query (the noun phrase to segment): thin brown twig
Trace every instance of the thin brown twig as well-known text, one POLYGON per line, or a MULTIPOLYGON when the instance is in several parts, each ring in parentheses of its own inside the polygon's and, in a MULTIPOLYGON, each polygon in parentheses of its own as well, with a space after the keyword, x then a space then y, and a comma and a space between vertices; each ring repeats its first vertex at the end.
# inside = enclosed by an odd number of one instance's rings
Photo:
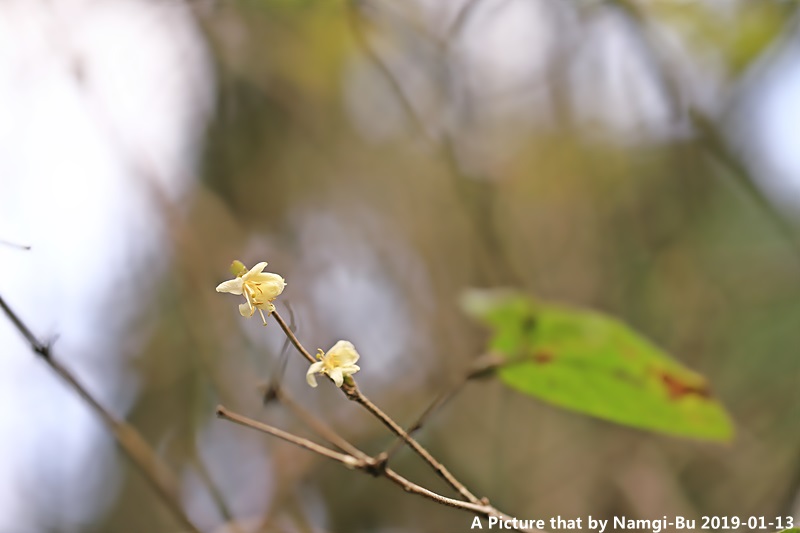
MULTIPOLYGON (((481 378, 501 367, 527 362, 529 358, 525 356, 509 358, 492 353, 488 353, 475 360, 467 372, 463 374, 462 378, 455 382, 446 390, 438 395, 427 407, 413 424, 405 432, 412 434, 422 428, 435 411, 451 400, 469 381, 481 378)), ((392 457, 404 443, 401 439, 397 439, 393 445, 385 452, 388 458, 392 457)))
MULTIPOLYGON (((488 181, 465 171, 457 153, 457 139, 447 127, 432 135, 425 116, 415 108, 412 98, 407 93, 391 66, 374 45, 364 30, 363 0, 352 0, 348 11, 354 36, 362 51, 387 82, 415 129, 437 149, 453 180, 454 188, 461 199, 469 222, 473 227, 482 245, 475 248, 477 268, 481 276, 494 283, 513 281, 515 285, 522 283, 523 279, 514 269, 492 223, 493 196, 494 190, 488 181)), ((437 45, 442 63, 447 60, 454 35, 461 31, 480 1, 474 0, 462 8, 450 30, 450 39, 443 40, 424 32, 423 37, 431 40, 437 45)))
MULTIPOLYGON (((368 456, 334 431, 332 428, 303 408, 295 401, 277 383, 273 386, 270 386, 269 393, 271 394, 271 398, 279 402, 289 410, 318 435, 340 450, 353 456, 361 460, 367 460, 368 456)), ((259 531, 266 533, 272 530, 269 518, 269 514, 265 518, 259 531)), ((286 344, 290 344, 287 338, 286 344)))
POLYGON ((389 468, 385 468, 383 476, 402 487, 405 491, 420 495, 444 505, 467 511, 488 517, 499 514, 492 506, 482 502, 478 503, 465 502, 444 496, 429 490, 411 481, 389 468))
POLYGON ((393 74, 389 67, 380 56, 371 43, 364 27, 365 23, 361 10, 359 0, 354 0, 347 12, 352 32, 360 48, 370 61, 381 73, 384 78, 390 85, 406 115, 414 124, 415 129, 429 139, 430 133, 411 99, 406 93, 400 82, 393 74))
MULTIPOLYGON (((496 354, 487 354, 475 360, 468 370, 459 380, 452 384, 449 388, 437 395, 421 414, 416 421, 407 428, 406 432, 410 435, 422 428, 435 411, 442 407, 458 394, 469 381, 483 376, 504 364, 506 360, 498 358, 496 354)), ((402 439, 398 438, 386 452, 388 458, 390 458, 399 450, 403 443, 402 439)))
MULTIPOLYGON (((357 469, 376 477, 384 477, 401 487, 404 491, 422 496, 439 504, 459 509, 487 518, 494 517, 504 521, 513 521, 513 518, 501 512, 485 501, 480 501, 475 503, 458 500, 441 495, 423 487, 409 480, 386 466, 386 459, 384 455, 375 458, 358 451, 363 458, 357 458, 352 455, 339 453, 319 445, 311 441, 231 411, 220 405, 217 409, 217 415, 238 424, 279 438, 325 457, 339 462, 351 469, 357 469)), ((525 533, 545 533, 540 530, 508 527, 525 533)), ((319 420, 312 420, 310 426, 318 429, 326 426, 319 420)), ((308 414, 309 419, 314 419, 313 415, 308 414)))
MULTIPOLYGON (((279 354, 279 361, 276 369, 273 373, 263 391, 262 402, 265 405, 277 398, 279 391, 281 381, 285 373, 289 356, 289 350, 291 343, 288 337, 284 341, 283 345, 279 354)), ((290 321, 289 326, 292 332, 296 332, 295 318, 293 310, 288 301, 283 303, 286 306, 290 316, 290 321)))
POLYGON ((682 94, 681 84, 676 73, 667 60, 664 44, 657 34, 651 30, 652 24, 646 12, 629 0, 607 0, 609 4, 614 5, 635 23, 633 27, 637 29, 639 39, 658 66, 663 78, 663 84, 677 102, 683 103, 687 117, 698 135, 699 140, 705 150, 729 171, 731 180, 750 199, 782 236, 790 247, 796 261, 800 260, 800 241, 794 224, 778 210, 764 193, 758 188, 745 164, 733 154, 726 141, 715 126, 712 118, 691 102, 680 102, 685 99, 682 94))
POLYGON ((9 241, 1 239, 0 240, 0 245, 2 245, 27 251, 32 249, 30 245, 24 245, 9 241))
POLYGON ((460 494, 469 501, 475 504, 481 504, 481 500, 470 491, 440 462, 433 457, 428 450, 421 445, 391 418, 361 393, 354 381, 351 385, 346 383, 342 389, 348 398, 363 406, 369 412, 379 420, 396 435, 400 438, 416 453, 433 468, 435 472, 460 494))
POLYGON ((321 420, 301 407, 288 395, 281 391, 278 399, 297 417, 319 436, 353 456, 357 458, 365 464, 375 465, 376 471, 381 473, 391 480, 399 484, 406 490, 418 493, 445 505, 459 507, 463 502, 451 499, 429 491, 422 493, 428 489, 416 490, 410 487, 414 483, 406 480, 387 467, 388 458, 387 454, 381 454, 376 458, 371 457, 347 441, 321 420))
POLYGON ((229 527, 229 533, 244 533, 225 498, 225 495, 216 482, 210 471, 206 466, 199 454, 193 453, 190 459, 200 479, 208 491, 222 518, 229 527))
MULTIPOLYGON (((358 388, 354 380, 345 383, 341 390, 351 400, 361 405, 387 427, 393 433, 400 438, 425 461, 449 484, 460 494, 472 503, 478 504, 482 501, 470 491, 450 473, 448 469, 437 460, 399 425, 365 396, 358 388)), ((277 311, 273 311, 272 315, 295 347, 309 362, 313 363, 314 359, 297 338, 277 311)))
MULTIPOLYGON (((467 383, 468 379, 461 379, 439 394, 433 400, 420 415, 417 420, 405 430, 410 435, 421 429, 433 413, 453 398, 467 383)), ((392 445, 385 453, 390 459, 401 448, 404 443, 403 439, 397 438, 392 445)))
MULTIPOLYGON (((421 445, 390 417, 364 395, 357 386, 356 382, 351 377, 351 381, 346 381, 341 390, 349 399, 358 403, 385 425, 389 430, 397 436, 434 469, 436 473, 461 495, 473 504, 483 504, 482 500, 470 491, 440 462, 433 457, 428 450, 421 445)), ((313 363, 315 361, 276 310, 272 314, 294 347, 308 360, 313 363)), ((488 371, 492 366, 497 364, 495 359, 480 366, 468 373, 468 377, 488 371)))
POLYGON ((277 400, 288 408, 305 424, 321 437, 344 452, 353 456, 361 460, 366 460, 368 456, 337 433, 328 425, 302 407, 281 388, 277 387, 274 391, 277 400))
POLYGON ((309 440, 279 429, 264 423, 254 420, 229 410, 220 404, 216 409, 216 415, 221 418, 226 419, 237 424, 257 430, 271 435, 323 456, 337 461, 352 468, 359 466, 359 460, 350 455, 337 452, 324 447, 309 440))
POLYGON ((302 345, 292 330, 286 323, 277 311, 273 311, 271 314, 276 320, 287 337, 298 352, 306 358, 312 364, 317 361, 302 345))
POLYGON ((116 418, 95 399, 70 371, 59 363, 53 356, 50 346, 39 341, 28 327, 0 296, 0 307, 18 331, 23 335, 33 351, 86 402, 104 423, 113 436, 120 448, 131 461, 136 466, 182 526, 192 533, 200 533, 199 529, 194 525, 185 513, 178 499, 178 483, 169 468, 163 463, 141 435, 134 427, 116 418))

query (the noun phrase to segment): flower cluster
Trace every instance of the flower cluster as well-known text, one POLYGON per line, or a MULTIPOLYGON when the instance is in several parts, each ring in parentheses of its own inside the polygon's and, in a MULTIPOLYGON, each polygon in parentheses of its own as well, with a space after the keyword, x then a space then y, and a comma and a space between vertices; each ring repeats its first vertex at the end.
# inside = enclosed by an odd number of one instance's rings
MULTIPOLYGON (((217 292, 245 296, 245 303, 239 305, 240 315, 251 318, 257 309, 265 326, 267 325, 264 310, 268 315, 276 310, 272 302, 282 293, 286 285, 285 280, 278 274, 263 272, 267 262, 260 262, 248 271, 244 264, 239 261, 234 261, 231 267, 232 273, 237 277, 219 284, 216 288, 217 292)), ((313 387, 317 387, 316 374, 326 374, 333 380, 337 387, 342 387, 345 379, 361 369, 355 363, 359 360, 359 355, 350 341, 339 340, 326 354, 319 348, 318 361, 310 365, 307 374, 307 383, 313 387)))
POLYGON ((264 324, 267 325, 264 310, 268 315, 276 309, 272 302, 282 293, 286 285, 285 280, 278 274, 262 272, 268 263, 260 262, 248 271, 241 262, 235 261, 232 266, 237 278, 223 282, 216 287, 216 292, 229 293, 236 295, 244 295, 246 302, 239 306, 240 315, 251 318, 257 308, 264 324))

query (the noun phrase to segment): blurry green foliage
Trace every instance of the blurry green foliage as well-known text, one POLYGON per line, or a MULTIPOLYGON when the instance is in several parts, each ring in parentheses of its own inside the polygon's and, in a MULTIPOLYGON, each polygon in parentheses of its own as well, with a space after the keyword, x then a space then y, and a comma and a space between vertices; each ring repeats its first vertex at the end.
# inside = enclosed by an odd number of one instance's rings
POLYGON ((706 379, 688 369, 617 320, 592 311, 571 309, 535 301, 519 293, 472 292, 464 298, 464 307, 472 315, 482 320, 494 330, 488 349, 506 355, 510 362, 498 370, 499 378, 511 388, 561 407, 642 429, 695 438, 728 441, 734 435, 731 421, 721 404, 712 398, 706 379))

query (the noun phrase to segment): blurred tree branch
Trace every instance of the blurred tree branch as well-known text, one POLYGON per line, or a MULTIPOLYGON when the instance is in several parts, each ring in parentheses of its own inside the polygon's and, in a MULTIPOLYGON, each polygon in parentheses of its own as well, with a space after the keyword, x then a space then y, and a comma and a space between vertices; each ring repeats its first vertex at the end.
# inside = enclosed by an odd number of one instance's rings
MULTIPOLYGON (((438 409, 442 407, 457 395, 469 381, 482 378, 491 373, 499 367, 515 363, 517 360, 510 360, 491 354, 486 354, 473 361, 468 370, 456 381, 438 395, 434 399, 423 411, 414 423, 409 426, 406 432, 410 435, 422 428, 438 409)), ((400 449, 403 443, 403 439, 398 439, 385 453, 390 458, 400 449)))
MULTIPOLYGON (((327 458, 339 462, 349 469, 357 469, 375 477, 385 477, 402 488, 404 491, 422 496, 439 504, 463 510, 486 518, 493 517, 510 522, 513 518, 498 511, 485 500, 480 500, 476 503, 452 499, 429 490, 405 478, 387 466, 388 457, 384 452, 377 457, 372 457, 355 447, 337 434, 323 422, 301 408, 282 391, 279 396, 284 404, 318 434, 339 448, 347 450, 347 453, 340 453, 321 446, 309 440, 231 411, 223 406, 218 406, 216 412, 219 417, 249 428, 266 433, 327 458)), ((535 529, 512 528, 517 531, 532 533, 545 533, 541 530, 535 529)))
POLYGON ((178 482, 167 466, 162 462, 136 429, 125 422, 116 418, 96 400, 71 372, 57 361, 53 356, 50 345, 40 342, 28 327, 0 296, 0 307, 14 326, 23 336, 34 353, 38 354, 43 361, 81 397, 102 421, 125 454, 139 470, 180 524, 192 533, 200 533, 199 529, 194 525, 182 508, 178 495, 178 482))
POLYGON ((9 241, 1 239, 0 240, 0 245, 6 246, 23 250, 27 250, 26 251, 31 249, 31 245, 24 245, 9 241))
POLYGON ((788 243, 800 267, 800 241, 794 225, 783 216, 754 183, 751 174, 739 158, 731 151, 713 119, 702 110, 684 99, 680 81, 666 60, 664 48, 649 27, 648 15, 631 0, 605 0, 616 7, 630 19, 642 44, 650 53, 662 77, 663 83, 667 91, 688 116, 691 124, 698 136, 701 144, 710 156, 727 168, 735 183, 766 216, 788 243))
MULTIPOLYGON (((347 398, 361 405, 402 440, 424 460, 449 484, 464 497, 476 505, 482 501, 474 495, 462 484, 440 463, 423 447, 385 413, 368 399, 358 388, 354 380, 346 382, 341 389, 347 398)), ((298 352, 312 364, 316 361, 303 346, 277 311, 273 311, 272 315, 298 352)))
MULTIPOLYGON (((494 186, 488 176, 470 174, 464 170, 458 155, 458 140, 449 125, 442 126, 436 133, 431 132, 424 118, 404 89, 398 77, 373 44, 365 28, 367 21, 365 14, 367 8, 375 8, 374 4, 366 0, 351 0, 348 13, 354 37, 361 50, 387 82, 416 131, 439 152, 461 201, 468 219, 478 237, 474 248, 475 258, 480 283, 524 285, 523 279, 514 269, 494 224, 494 186)), ((462 6, 451 25, 446 38, 440 38, 427 32, 418 32, 422 37, 431 41, 436 47, 438 60, 445 72, 450 71, 447 67, 453 43, 481 4, 483 0, 471 0, 462 6)), ((401 16, 394 17, 404 23, 401 16)))

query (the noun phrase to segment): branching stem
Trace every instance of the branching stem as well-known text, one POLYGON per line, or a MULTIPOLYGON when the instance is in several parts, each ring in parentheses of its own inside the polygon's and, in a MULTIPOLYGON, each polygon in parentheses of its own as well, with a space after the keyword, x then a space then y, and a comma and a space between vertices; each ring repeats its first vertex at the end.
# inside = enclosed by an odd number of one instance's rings
POLYGON ((113 436, 120 448, 140 471, 151 486, 185 529, 193 533, 200 533, 199 529, 192 523, 182 508, 178 495, 178 483, 173 474, 135 428, 127 423, 114 417, 78 380, 72 373, 53 357, 50 346, 39 340, 0 295, 0 307, 15 327, 25 338, 32 350, 87 403, 103 422, 113 436))

